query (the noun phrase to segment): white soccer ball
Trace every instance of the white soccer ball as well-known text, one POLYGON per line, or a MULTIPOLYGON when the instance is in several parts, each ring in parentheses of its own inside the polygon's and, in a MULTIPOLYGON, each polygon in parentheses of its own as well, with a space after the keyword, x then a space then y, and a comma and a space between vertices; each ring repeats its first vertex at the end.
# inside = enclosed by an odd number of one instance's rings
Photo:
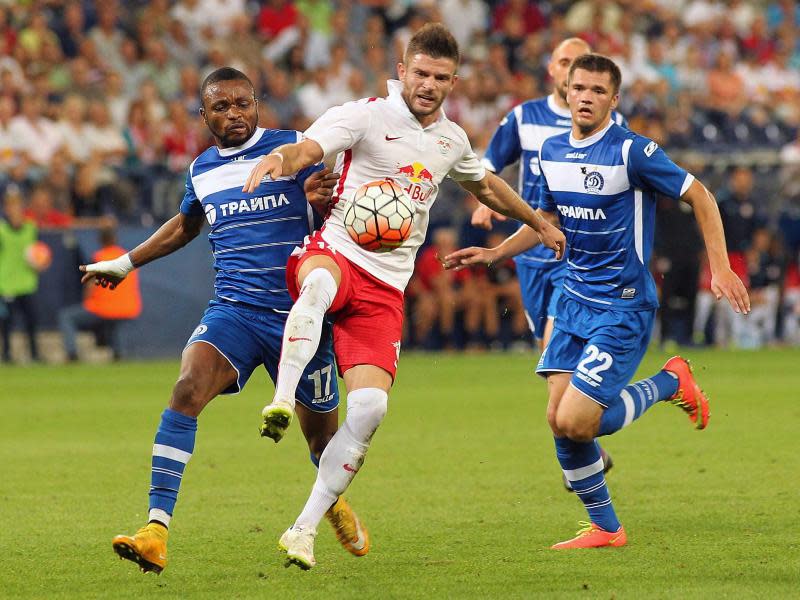
POLYGON ((344 219, 345 227, 351 237, 359 246, 374 252, 385 252, 390 251, 402 245, 410 235, 413 221, 414 209, 412 201, 399 185, 390 180, 380 180, 366 183, 359 187, 345 206, 344 219))

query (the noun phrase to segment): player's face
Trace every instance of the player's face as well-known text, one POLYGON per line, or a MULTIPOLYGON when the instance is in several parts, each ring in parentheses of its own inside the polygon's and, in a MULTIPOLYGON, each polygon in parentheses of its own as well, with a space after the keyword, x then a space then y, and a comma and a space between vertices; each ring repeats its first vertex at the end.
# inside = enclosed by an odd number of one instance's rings
POLYGON ((575 69, 569 82, 567 99, 570 109, 573 123, 583 135, 591 134, 607 124, 612 109, 617 108, 618 94, 614 89, 610 72, 592 72, 582 69, 575 69))
POLYGON ((239 146, 249 139, 254 133, 258 120, 258 103, 254 96, 254 91, 247 81, 234 80, 232 81, 222 81, 209 85, 203 94, 200 112, 219 146, 223 148, 239 146))
POLYGON ((548 67, 548 72, 553 82, 554 90, 563 100, 567 100, 569 70, 575 58, 583 54, 590 52, 588 45, 576 42, 562 44, 556 48, 551 57, 548 67))
POLYGON ((424 54, 417 54, 409 58, 408 64, 398 63, 398 70, 399 78, 403 85, 402 95, 412 114, 421 121, 431 121, 452 89, 457 80, 455 62, 448 58, 433 58, 424 54))

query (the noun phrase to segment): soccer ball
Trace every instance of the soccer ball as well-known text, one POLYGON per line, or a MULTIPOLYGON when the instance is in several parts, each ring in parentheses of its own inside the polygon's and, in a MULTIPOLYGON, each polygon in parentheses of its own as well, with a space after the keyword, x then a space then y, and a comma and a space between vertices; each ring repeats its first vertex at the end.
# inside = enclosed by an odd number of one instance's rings
POLYGON ((51 265, 52 259, 52 253, 50 248, 45 242, 37 241, 28 246, 25 250, 25 259, 29 266, 38 272, 41 272, 47 269, 51 265))
POLYGON ((356 190, 344 208, 344 225, 350 236, 358 245, 367 250, 377 252, 388 252, 402 245, 408 238, 411 232, 414 210, 412 202, 406 193, 392 180, 380 180, 363 184, 356 190))

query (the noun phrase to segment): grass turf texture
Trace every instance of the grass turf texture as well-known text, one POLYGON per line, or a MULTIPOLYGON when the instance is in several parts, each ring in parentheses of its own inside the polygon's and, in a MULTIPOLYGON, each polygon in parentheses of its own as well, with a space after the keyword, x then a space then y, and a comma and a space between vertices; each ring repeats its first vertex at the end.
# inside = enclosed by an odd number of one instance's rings
MULTIPOLYGON (((532 374, 532 358, 518 355, 404 355, 387 419, 376 436, 363 471, 346 494, 373 534, 372 552, 360 560, 345 553, 324 521, 316 545, 317 568, 307 573, 285 568, 275 542, 301 508, 315 476, 296 422, 280 445, 258 437, 259 415, 273 388, 264 375, 254 376, 243 395, 216 399, 201 416, 197 445, 184 480, 169 543, 169 566, 161 577, 140 574, 133 563, 120 562, 110 548, 115 533, 132 533, 146 521, 150 444, 178 368, 175 361, 89 366, 0 368, 3 413, 0 422, 0 513, 4 519, 0 545, 0 595, 4 598, 468 598, 593 597, 606 598, 783 598, 797 594, 800 548, 796 535, 800 352, 783 350, 742 353, 691 350, 696 374, 713 401, 709 430, 695 432, 679 408, 657 404, 644 418, 605 442, 617 465, 608 478, 619 515, 629 534, 629 546, 615 550, 554 552, 547 546, 572 535, 584 513, 575 496, 564 492, 545 419, 545 385, 532 374)), ((658 369, 667 356, 651 351, 638 372, 643 377, 658 369)))

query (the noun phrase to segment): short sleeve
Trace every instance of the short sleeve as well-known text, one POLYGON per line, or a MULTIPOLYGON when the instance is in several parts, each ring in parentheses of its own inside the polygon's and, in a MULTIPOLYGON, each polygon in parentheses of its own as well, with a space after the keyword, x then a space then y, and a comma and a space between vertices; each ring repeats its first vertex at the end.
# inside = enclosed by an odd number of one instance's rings
POLYGON ((330 108, 306 130, 303 137, 317 142, 321 147, 325 157, 333 156, 353 146, 365 136, 369 128, 372 111, 367 108, 365 102, 350 102, 343 105, 330 108))
POLYGON ((555 212, 557 207, 554 199, 550 190, 545 176, 540 177, 540 183, 537 190, 537 202, 540 209, 545 212, 555 212))
POLYGON ((183 199, 180 206, 180 213, 190 216, 203 216, 204 214, 202 204, 196 195, 191 178, 191 166, 187 172, 185 187, 185 191, 183 199))
POLYGON ((457 163, 448 171, 448 176, 457 181, 481 181, 486 175, 486 169, 477 156, 464 135, 464 149, 462 155, 457 163))
MULTIPOLYGON (((686 192, 694 180, 694 176, 675 164, 655 142, 637 135, 632 141, 628 150, 626 163, 629 178, 634 187, 651 190, 668 197, 678 199, 686 192)), ((623 148, 623 159, 626 153, 623 148)))
POLYGON ((519 160, 521 149, 516 116, 514 111, 510 111, 500 123, 493 135, 490 141, 483 160, 484 166, 489 170, 495 173, 499 173, 507 166, 519 160))

